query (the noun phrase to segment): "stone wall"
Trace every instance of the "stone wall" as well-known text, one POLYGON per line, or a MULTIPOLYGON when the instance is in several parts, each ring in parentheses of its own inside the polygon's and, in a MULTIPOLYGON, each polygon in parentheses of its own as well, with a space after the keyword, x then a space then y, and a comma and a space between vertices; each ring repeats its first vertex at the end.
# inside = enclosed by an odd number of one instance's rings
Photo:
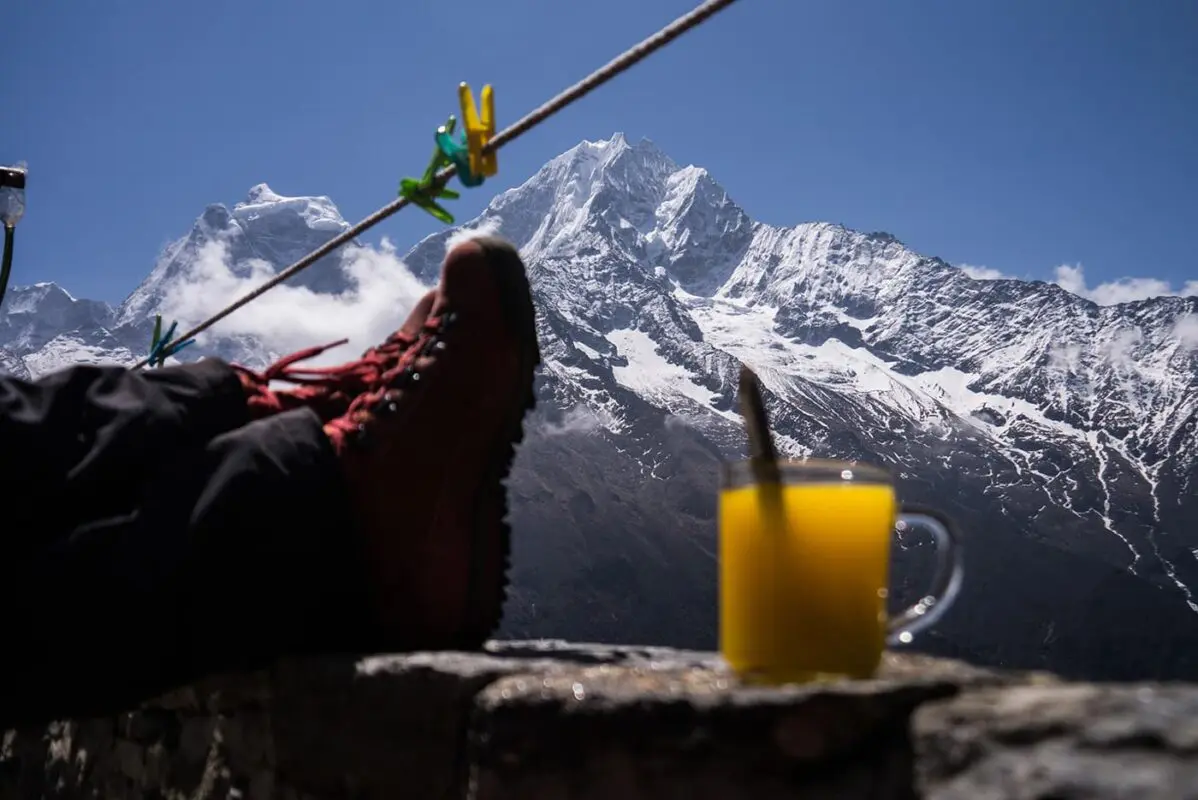
POLYGON ((996 673, 957 662, 907 654, 889 654, 877 680, 772 689, 740 686, 710 654, 541 642, 495 644, 483 654, 448 653, 283 662, 266 674, 224 678, 184 689, 117 718, 57 722, 43 729, 6 731, 0 739, 0 798, 242 798, 476 799, 481 800, 719 798, 930 798, 934 800, 990 800, 1000 798, 1198 798, 1198 688, 1190 686, 1070 684, 1046 675, 996 673))

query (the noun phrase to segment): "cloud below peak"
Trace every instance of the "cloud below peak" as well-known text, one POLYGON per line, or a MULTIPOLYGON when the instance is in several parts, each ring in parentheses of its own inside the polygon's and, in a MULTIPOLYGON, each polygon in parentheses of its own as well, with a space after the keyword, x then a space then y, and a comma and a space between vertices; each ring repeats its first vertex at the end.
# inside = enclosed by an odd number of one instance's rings
POLYGON ((1053 282, 1065 290, 1091 300, 1100 305, 1113 305, 1164 296, 1185 296, 1198 295, 1198 280, 1192 280, 1175 289, 1169 281, 1156 278, 1132 278, 1126 277, 1092 286, 1087 285, 1083 267, 1079 265, 1061 265, 1055 269, 1053 282))
MULTIPOLYGON (((336 363, 381 341, 399 326, 426 289, 397 256, 394 246, 385 238, 380 246, 352 246, 340 251, 340 266, 349 287, 341 294, 320 294, 300 285, 280 284, 214 326, 211 333, 220 336, 251 336, 276 353, 285 353, 342 339, 349 339, 349 345, 322 355, 305 364, 336 363)), ((276 274, 266 261, 252 260, 233 267, 226 242, 218 239, 203 245, 186 273, 167 288, 161 311, 166 318, 178 319, 184 329, 207 318, 276 274)), ((201 342, 210 338, 208 334, 200 335, 201 342)))
MULTIPOLYGON (((1125 277, 1091 286, 1087 283, 1083 266, 1078 265, 1061 265, 1055 268, 1051 282, 1072 293, 1101 305, 1114 305, 1165 296, 1198 296, 1198 280, 1190 280, 1176 288, 1169 281, 1150 277, 1125 277)), ((990 267, 962 264, 957 267, 972 279, 979 280, 1013 279, 1017 277, 990 267)))
POLYGON ((976 280, 992 280, 1009 279, 1013 277, 1005 274, 996 269, 983 266, 979 266, 966 264, 961 264, 958 268, 968 276, 976 280))

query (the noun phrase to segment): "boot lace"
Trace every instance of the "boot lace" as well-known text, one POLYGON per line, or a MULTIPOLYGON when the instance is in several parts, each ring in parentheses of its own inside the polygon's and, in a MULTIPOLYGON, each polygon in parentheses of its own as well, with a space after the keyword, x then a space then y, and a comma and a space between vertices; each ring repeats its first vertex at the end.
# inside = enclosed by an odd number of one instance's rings
POLYGON ((342 390, 352 394, 368 391, 387 374, 396 370, 395 365, 404 361, 407 353, 423 339, 440 331, 442 319, 430 317, 424 324, 420 335, 412 336, 399 332, 392 333, 381 345, 368 349, 359 359, 339 365, 317 367, 298 366, 299 362, 314 358, 333 348, 348 343, 345 339, 304 349, 283 357, 261 372, 239 367, 245 373, 252 376, 261 391, 269 392, 268 384, 273 381, 282 381, 306 387, 321 387, 331 390, 342 390))
POLYGON ((453 314, 427 319, 419 337, 392 337, 379 347, 366 352, 361 360, 336 368, 339 380, 346 380, 347 376, 361 382, 361 391, 354 397, 346 413, 325 424, 326 431, 335 430, 342 437, 351 434, 362 436, 366 431, 366 423, 375 412, 393 413, 398 410, 398 390, 419 382, 422 376, 413 366, 418 358, 442 347, 441 336, 446 326, 453 321, 453 314))

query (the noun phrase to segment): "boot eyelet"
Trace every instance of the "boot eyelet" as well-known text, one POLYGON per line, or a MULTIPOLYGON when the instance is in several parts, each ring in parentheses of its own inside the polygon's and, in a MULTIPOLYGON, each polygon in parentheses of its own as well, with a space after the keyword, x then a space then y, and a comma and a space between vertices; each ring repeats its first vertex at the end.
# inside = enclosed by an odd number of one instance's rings
POLYGON ((410 380, 413 382, 419 382, 421 378, 420 373, 413 371, 410 375, 410 380))

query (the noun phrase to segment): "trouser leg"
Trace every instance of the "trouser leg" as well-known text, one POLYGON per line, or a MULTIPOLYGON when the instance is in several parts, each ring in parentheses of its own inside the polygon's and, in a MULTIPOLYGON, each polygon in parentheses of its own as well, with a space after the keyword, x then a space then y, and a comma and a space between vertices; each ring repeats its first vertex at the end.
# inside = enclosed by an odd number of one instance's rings
POLYGON ((249 417, 239 378, 230 366, 214 359, 184 366, 136 372, 117 367, 76 366, 31 382, 0 376, 0 564, 18 559, 27 549, 45 543, 91 520, 133 509, 145 480, 182 449, 199 447, 217 435, 244 425, 249 417))
MULTIPOLYGON (((258 421, 159 459, 128 507, 118 505, 107 515, 92 515, 65 534, 27 549, 21 559, 5 561, 0 603, 5 615, 4 656, 0 658, 0 721, 108 713, 209 673, 260 667, 286 653, 363 652, 379 646, 374 613, 367 598, 359 549, 341 469, 315 414, 303 409, 258 421)), ((67 479, 66 495, 76 492, 67 479)))

